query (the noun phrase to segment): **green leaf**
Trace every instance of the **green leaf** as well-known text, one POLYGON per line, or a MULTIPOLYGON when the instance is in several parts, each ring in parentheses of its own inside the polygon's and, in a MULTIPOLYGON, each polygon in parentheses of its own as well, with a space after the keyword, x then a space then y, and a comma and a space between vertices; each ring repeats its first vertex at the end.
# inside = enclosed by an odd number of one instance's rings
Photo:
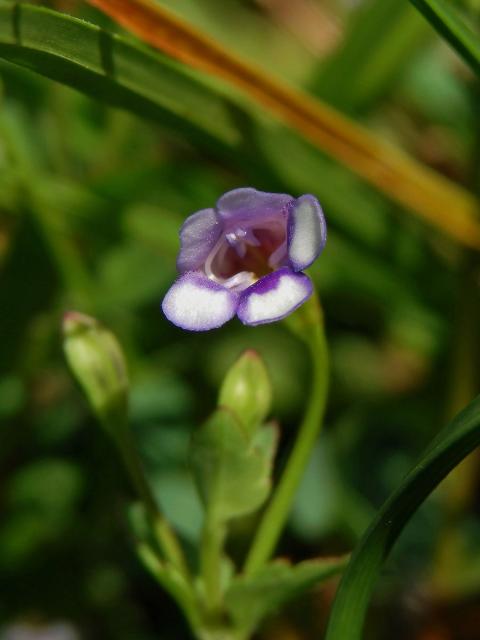
POLYGON ((450 43, 453 47, 473 69, 478 74, 480 74, 480 35, 473 30, 462 17, 450 0, 410 0, 411 3, 419 10, 442 37, 450 43))
POLYGON ((261 427, 252 440, 248 438, 237 418, 228 410, 222 408, 217 410, 203 426, 199 428, 192 438, 191 460, 199 492, 208 514, 209 519, 218 525, 232 518, 247 514, 259 508, 268 496, 271 488, 270 472, 276 445, 276 429, 272 424, 261 427))
POLYGON ((120 36, 112 34, 97 26, 44 8, 0 1, 0 57, 79 90, 106 103, 124 108, 142 116, 157 120, 165 127, 174 127, 185 131, 194 138, 200 136, 218 144, 230 146, 238 141, 239 136, 226 98, 206 83, 197 81, 191 72, 160 53, 155 53, 120 36))
POLYGON ((307 560, 294 566, 283 560, 277 560, 265 566, 258 572, 252 576, 238 576, 232 582, 225 596, 226 607, 238 628, 247 635, 254 630, 264 617, 272 613, 284 603, 298 595, 303 591, 326 580, 342 571, 346 561, 344 557, 307 560))
POLYGON ((469 453, 480 444, 480 395, 454 419, 435 439, 413 469, 406 477, 401 485, 383 505, 358 545, 346 570, 339 588, 334 604, 327 633, 326 640, 359 640, 362 635, 362 628, 367 608, 374 586, 382 565, 405 525, 416 510, 445 476, 469 453))

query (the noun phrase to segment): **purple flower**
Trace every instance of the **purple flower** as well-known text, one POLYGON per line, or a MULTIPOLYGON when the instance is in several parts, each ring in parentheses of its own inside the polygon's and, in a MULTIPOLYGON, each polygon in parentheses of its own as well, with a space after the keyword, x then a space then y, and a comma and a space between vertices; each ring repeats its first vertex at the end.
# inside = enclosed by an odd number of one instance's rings
POLYGON ((245 325, 257 325, 280 320, 295 310, 311 295, 313 288, 311 279, 301 271, 311 265, 325 247, 327 233, 325 219, 318 200, 313 195, 303 195, 296 199, 288 195, 263 192, 250 188, 240 188, 225 193, 218 201, 215 208, 201 210, 187 218, 180 231, 181 247, 176 264, 181 275, 167 292, 162 304, 163 311, 168 319, 181 328, 194 331, 203 331, 219 327, 236 315, 245 325))

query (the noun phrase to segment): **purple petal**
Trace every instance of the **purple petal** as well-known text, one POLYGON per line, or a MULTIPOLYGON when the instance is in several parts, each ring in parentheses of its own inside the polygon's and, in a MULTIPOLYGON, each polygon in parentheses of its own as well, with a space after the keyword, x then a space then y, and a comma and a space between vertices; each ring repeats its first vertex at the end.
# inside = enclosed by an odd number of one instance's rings
POLYGON ((290 264, 294 271, 300 271, 311 265, 323 250, 327 237, 327 231, 325 219, 322 209, 317 199, 311 195, 304 195, 296 199, 289 214, 288 229, 287 233, 288 239, 288 251, 290 264))
POLYGON ((280 320, 292 312, 310 297, 313 291, 313 286, 309 277, 302 273, 294 273, 288 267, 284 267, 265 276, 243 292, 238 308, 238 317, 246 325, 257 325, 280 320))
POLYGON ((212 281, 199 272, 188 272, 181 276, 172 286, 167 293, 162 303, 162 308, 165 315, 172 323, 184 329, 194 331, 204 331, 220 327, 235 315, 238 304, 238 294, 233 293, 224 287, 212 281))
POLYGON ((292 195, 272 193, 259 191, 253 188, 239 188, 228 192, 221 196, 217 203, 217 209, 222 220, 224 220, 228 228, 232 228, 246 224, 253 227, 257 222, 261 225, 262 221, 278 218, 282 218, 286 216, 288 211, 288 207, 293 201, 292 195))
POLYGON ((187 218, 184 223, 180 231, 180 236, 181 248, 177 260, 177 267, 179 272, 193 271, 201 267, 217 242, 222 231, 222 224, 219 220, 213 208, 198 211, 187 218))

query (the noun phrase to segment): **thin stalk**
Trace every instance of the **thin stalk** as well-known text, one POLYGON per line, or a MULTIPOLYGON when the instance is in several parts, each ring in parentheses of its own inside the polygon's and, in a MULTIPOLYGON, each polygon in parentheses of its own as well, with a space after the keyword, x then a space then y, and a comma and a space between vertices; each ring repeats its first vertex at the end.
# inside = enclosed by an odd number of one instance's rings
POLYGON ((176 535, 161 512, 148 484, 129 429, 122 429, 122 436, 117 441, 123 461, 130 476, 133 484, 146 509, 153 531, 164 555, 180 572, 185 579, 189 580, 189 570, 180 544, 176 535))
POLYGON ((200 553, 201 559, 201 569, 205 587, 205 594, 208 611, 213 617, 220 612, 222 596, 221 561, 224 537, 225 537, 224 527, 214 523, 207 517, 203 531, 200 553))
POLYGON ((193 591, 188 583, 182 581, 177 577, 173 576, 171 572, 162 564, 154 550, 149 546, 145 544, 139 544, 137 548, 137 552, 144 565, 158 581, 163 587, 175 600, 183 612, 190 625, 193 632, 201 627, 201 621, 193 591))
POLYGON ((305 341, 309 349, 312 360, 312 382, 309 401, 299 433, 280 481, 264 514, 246 560, 245 573, 252 574, 260 569, 273 553, 288 517, 293 499, 322 426, 328 390, 328 353, 323 324, 323 314, 317 297, 315 294, 309 302, 296 313, 289 322, 290 329, 305 341))

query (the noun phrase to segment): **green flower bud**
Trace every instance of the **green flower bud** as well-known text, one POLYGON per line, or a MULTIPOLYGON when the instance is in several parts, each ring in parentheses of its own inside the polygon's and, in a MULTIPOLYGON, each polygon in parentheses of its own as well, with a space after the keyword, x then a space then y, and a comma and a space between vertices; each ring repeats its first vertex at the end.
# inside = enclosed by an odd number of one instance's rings
POLYGON ((235 414, 247 431, 249 435, 253 435, 258 427, 265 419, 270 411, 272 398, 272 390, 269 376, 265 364, 257 352, 253 350, 248 350, 243 353, 226 374, 220 390, 218 404, 229 409, 235 414))
POLYGON ((68 363, 75 377, 83 389, 91 407, 103 425, 111 432, 122 428, 126 423, 128 395, 128 380, 126 364, 121 347, 114 335, 100 324, 96 319, 77 312, 67 312, 64 316, 63 323, 64 349, 68 363))

